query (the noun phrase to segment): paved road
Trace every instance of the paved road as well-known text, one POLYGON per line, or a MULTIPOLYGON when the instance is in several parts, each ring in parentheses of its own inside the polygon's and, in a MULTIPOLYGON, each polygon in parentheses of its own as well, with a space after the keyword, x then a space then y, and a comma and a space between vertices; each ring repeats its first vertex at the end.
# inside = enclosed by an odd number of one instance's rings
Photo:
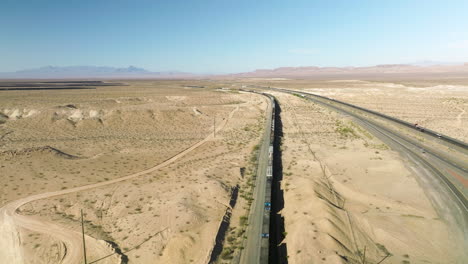
POLYGON ((264 130, 265 131, 259 151, 257 174, 254 191, 254 200, 251 206, 249 216, 248 226, 246 233, 247 238, 244 246, 244 250, 241 252, 240 263, 245 264, 255 264, 260 263, 260 251, 262 243, 263 242, 261 237, 263 220, 266 177, 266 171, 268 164, 268 150, 269 146, 272 108, 272 106, 268 98, 269 105, 266 114, 267 119, 264 130))

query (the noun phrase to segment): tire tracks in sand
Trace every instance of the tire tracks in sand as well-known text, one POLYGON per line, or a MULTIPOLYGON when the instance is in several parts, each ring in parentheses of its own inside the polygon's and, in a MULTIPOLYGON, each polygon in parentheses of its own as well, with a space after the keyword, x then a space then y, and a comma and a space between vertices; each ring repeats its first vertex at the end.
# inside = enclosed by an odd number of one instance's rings
POLYGON ((465 109, 458 107, 456 107, 457 109, 461 111, 457 116, 456 118, 457 122, 457 126, 461 128, 462 126, 462 117, 465 113, 466 112, 465 109))

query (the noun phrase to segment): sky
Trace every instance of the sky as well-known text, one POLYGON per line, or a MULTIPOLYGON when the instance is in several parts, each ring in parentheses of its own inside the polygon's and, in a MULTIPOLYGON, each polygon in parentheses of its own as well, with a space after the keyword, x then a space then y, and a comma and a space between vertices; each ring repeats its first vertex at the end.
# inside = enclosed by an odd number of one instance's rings
POLYGON ((260 69, 295 66, 364 66, 380 64, 417 62, 426 60, 449 62, 468 62, 468 1, 396 0, 386 1, 370 0, 366 1, 334 0, 279 0, 245 0, 74 0, 0 0, 0 73, 49 65, 58 66, 71 66, 84 65, 125 67, 132 65, 154 71, 169 71, 173 70, 197 73, 226 73, 243 72, 260 69))

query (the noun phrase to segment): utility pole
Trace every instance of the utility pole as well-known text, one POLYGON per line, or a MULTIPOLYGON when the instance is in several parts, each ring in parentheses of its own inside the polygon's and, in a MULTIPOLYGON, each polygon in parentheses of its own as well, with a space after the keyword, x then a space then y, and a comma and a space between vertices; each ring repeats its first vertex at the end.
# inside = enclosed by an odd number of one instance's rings
POLYGON ((82 233, 83 246, 84 254, 84 263, 87 264, 86 249, 85 241, 84 228, 84 224, 83 211, 81 208, 81 217, 82 233))

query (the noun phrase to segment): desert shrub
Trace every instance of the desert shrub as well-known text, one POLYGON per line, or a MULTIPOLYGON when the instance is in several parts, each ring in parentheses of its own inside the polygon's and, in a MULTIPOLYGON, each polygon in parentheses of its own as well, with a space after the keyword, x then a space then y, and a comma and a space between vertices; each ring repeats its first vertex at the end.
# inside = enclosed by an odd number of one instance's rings
POLYGON ((248 218, 247 216, 241 216, 240 219, 240 225, 242 226, 246 225, 248 218))

